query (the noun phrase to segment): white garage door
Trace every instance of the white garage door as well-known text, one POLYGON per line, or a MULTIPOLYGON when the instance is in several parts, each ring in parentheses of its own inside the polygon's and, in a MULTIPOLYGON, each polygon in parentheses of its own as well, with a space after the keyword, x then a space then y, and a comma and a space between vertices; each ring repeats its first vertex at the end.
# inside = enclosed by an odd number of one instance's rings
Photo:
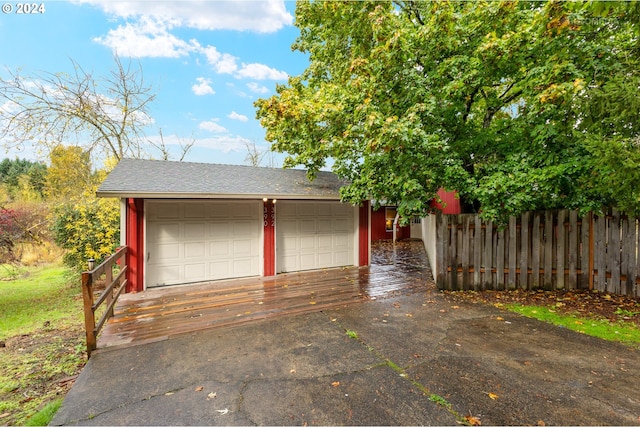
POLYGON ((149 287, 260 275, 260 247, 262 224, 262 213, 259 201, 184 201, 180 202, 148 201, 146 205, 146 285, 149 287))
POLYGON ((298 271, 341 266, 354 265, 354 222, 355 210, 351 205, 335 202, 306 202, 278 201, 276 208, 276 234, 277 272, 284 272, 298 271))

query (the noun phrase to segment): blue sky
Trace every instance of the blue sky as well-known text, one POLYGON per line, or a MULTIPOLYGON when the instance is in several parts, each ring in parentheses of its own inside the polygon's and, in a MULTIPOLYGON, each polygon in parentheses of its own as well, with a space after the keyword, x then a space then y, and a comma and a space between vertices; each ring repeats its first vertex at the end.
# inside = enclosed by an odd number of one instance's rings
MULTIPOLYGON (((12 6, 12 12, 0 14, 0 76, 7 77, 7 71, 20 69, 25 75, 41 72, 68 72, 72 70, 71 58, 88 71, 105 76, 113 64, 113 54, 116 50, 124 63, 131 58, 142 66, 146 83, 152 87, 156 97, 150 108, 153 124, 146 128, 147 138, 158 138, 160 128, 166 142, 197 141, 185 161, 239 164, 245 163, 246 143, 254 144, 260 149, 268 149, 264 131, 255 117, 254 100, 271 96, 277 83, 285 83, 288 75, 299 75, 309 64, 304 54, 290 50, 299 32, 293 25, 295 2, 278 0, 196 1, 173 0, 169 1, 74 0, 37 2, 44 5, 44 14, 16 14, 18 2, 4 2, 12 6)), ((14 150, 0 153, 0 157, 37 157, 27 145, 22 151, 14 150)), ((282 156, 275 156, 276 166, 282 165, 282 156)))

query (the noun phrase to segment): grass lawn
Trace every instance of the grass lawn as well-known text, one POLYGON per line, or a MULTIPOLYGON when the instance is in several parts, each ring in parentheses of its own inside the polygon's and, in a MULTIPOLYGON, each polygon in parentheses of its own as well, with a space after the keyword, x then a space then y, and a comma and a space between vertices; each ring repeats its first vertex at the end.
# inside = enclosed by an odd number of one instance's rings
POLYGON ((31 417, 44 408, 45 413, 56 407, 86 362, 84 343, 82 300, 79 281, 71 276, 66 268, 59 265, 49 265, 42 267, 23 268, 17 272, 0 265, 0 425, 45 424, 49 417, 31 417))

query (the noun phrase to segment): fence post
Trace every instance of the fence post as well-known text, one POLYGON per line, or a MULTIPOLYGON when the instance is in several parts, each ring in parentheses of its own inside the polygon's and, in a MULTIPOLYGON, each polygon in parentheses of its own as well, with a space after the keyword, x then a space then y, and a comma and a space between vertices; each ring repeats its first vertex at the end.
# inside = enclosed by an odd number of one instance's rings
POLYGON ((84 306, 85 330, 86 335, 87 351, 88 357, 90 357, 92 351, 96 349, 97 344, 95 332, 95 318, 93 308, 93 290, 92 275, 91 271, 86 271, 82 273, 82 290, 84 306))

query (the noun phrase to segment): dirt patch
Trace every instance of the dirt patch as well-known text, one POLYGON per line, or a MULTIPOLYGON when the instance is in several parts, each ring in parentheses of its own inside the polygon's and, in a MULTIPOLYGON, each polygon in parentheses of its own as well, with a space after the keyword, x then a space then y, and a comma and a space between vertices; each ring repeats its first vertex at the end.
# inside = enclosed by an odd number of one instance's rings
POLYGON ((509 291, 445 291, 444 294, 455 300, 462 300, 475 303, 486 303, 494 305, 501 304, 516 304, 532 306, 542 306, 553 307, 558 313, 567 314, 576 314, 582 316, 603 319, 607 319, 612 322, 622 322, 634 324, 640 328, 640 298, 629 297, 585 290, 563 291, 540 291, 513 290, 509 291))
POLYGON ((55 329, 46 323, 42 328, 31 334, 11 337, 0 344, 0 376, 5 379, 0 382, 0 425, 20 425, 25 423, 28 418, 49 402, 65 396, 86 363, 86 354, 84 346, 84 331, 81 326, 62 329, 55 329))

